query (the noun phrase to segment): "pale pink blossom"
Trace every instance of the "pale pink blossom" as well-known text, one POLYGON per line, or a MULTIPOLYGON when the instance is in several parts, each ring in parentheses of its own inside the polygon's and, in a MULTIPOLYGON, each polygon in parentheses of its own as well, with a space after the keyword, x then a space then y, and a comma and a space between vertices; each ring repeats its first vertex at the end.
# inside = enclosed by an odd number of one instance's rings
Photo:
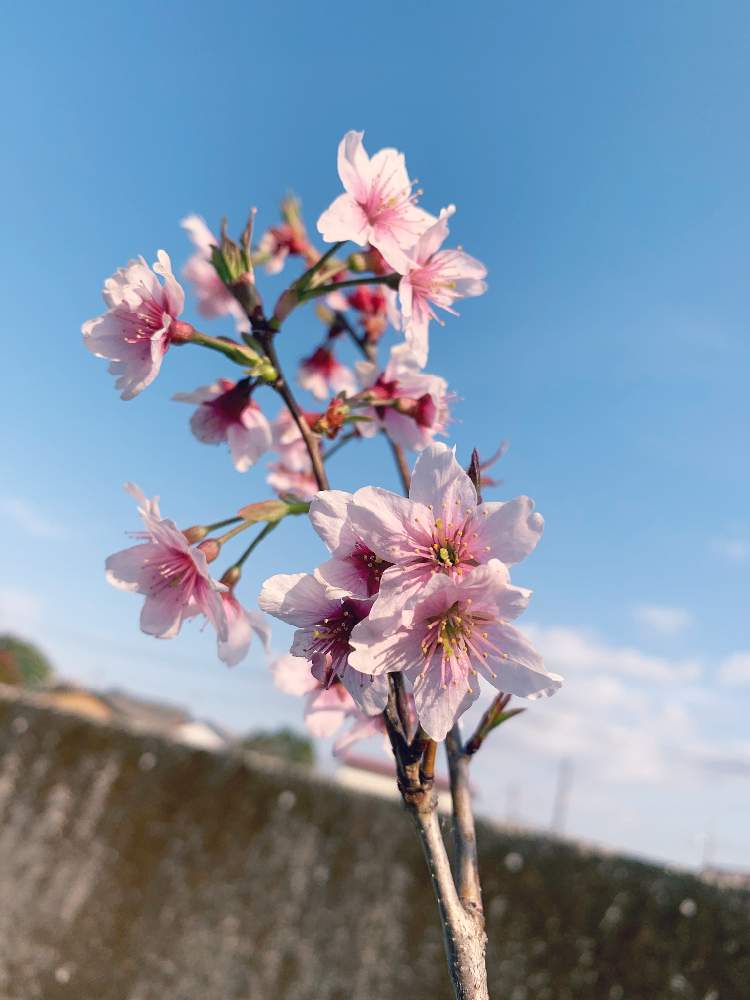
POLYGON ((294 471, 310 471, 310 462, 308 450, 295 420, 288 408, 284 407, 272 423, 272 446, 284 467, 294 471))
POLYGON ((258 612, 244 608, 230 590, 220 594, 227 623, 226 638, 217 637, 218 653, 219 657, 227 666, 235 666, 244 659, 248 652, 252 641, 253 633, 260 639, 266 651, 268 651, 271 632, 267 618, 258 612))
POLYGON ((399 284, 399 294, 403 327, 406 339, 420 365, 426 364, 428 353, 428 327, 431 319, 439 320, 433 307, 438 307, 457 316, 452 306, 456 299, 480 295, 486 290, 486 267, 459 249, 439 249, 448 235, 448 219, 451 210, 445 210, 435 223, 421 235, 410 254, 410 263, 399 284))
POLYGON ((173 275, 169 256, 161 249, 151 270, 142 257, 133 261, 106 280, 102 293, 108 312, 83 323, 82 330, 85 345, 95 356, 110 359, 109 372, 117 377, 116 386, 124 400, 132 399, 152 382, 158 373, 173 336, 174 326, 184 307, 184 291, 173 275), (157 276, 164 278, 161 285, 157 276))
POLYGON ((215 318, 225 315, 230 315, 234 318, 237 331, 249 331, 250 324, 242 308, 234 296, 227 288, 215 269, 211 260, 212 248, 219 245, 219 241, 210 230, 202 217, 192 214, 183 219, 181 223, 196 248, 196 252, 189 258, 183 269, 183 276, 190 281, 197 297, 197 307, 200 314, 207 318, 215 318))
POLYGON ((277 462, 269 465, 266 481, 277 493, 281 498, 290 498, 302 501, 310 501, 319 488, 310 464, 308 469, 299 470, 290 468, 282 462, 277 462))
POLYGON ((336 679, 340 680, 359 706, 368 714, 383 710, 387 701, 387 682, 385 678, 374 680, 352 669, 347 662, 350 650, 349 639, 353 627, 365 618, 371 603, 351 599, 333 600, 327 597, 323 584, 310 574, 277 574, 264 582, 258 602, 260 609, 297 628, 290 652, 311 661, 313 677, 329 688, 336 679))
POLYGON ((382 149, 371 158, 362 145, 363 132, 348 131, 338 147, 338 173, 345 190, 319 218, 317 226, 325 242, 352 241, 363 247, 369 243, 378 250, 393 269, 402 275, 408 268, 408 252, 435 218, 416 205, 417 198, 407 172, 403 154, 391 148, 382 149))
POLYGON ((298 383, 305 389, 309 391, 318 399, 326 399, 330 396, 343 392, 352 396, 356 390, 356 382, 353 372, 346 366, 339 362, 332 350, 325 346, 320 346, 308 357, 301 362, 298 374, 298 383))
POLYGON ((385 370, 381 372, 375 364, 363 361, 357 363, 357 372, 362 386, 384 401, 384 405, 358 410, 358 414, 369 417, 370 421, 357 424, 358 431, 362 436, 371 437, 384 428, 395 443, 412 450, 422 450, 434 440, 435 436, 444 434, 450 418, 449 404, 454 397, 449 393, 446 379, 423 372, 408 344, 399 344, 391 349, 390 357, 385 370), (403 401, 400 410, 385 404, 396 399, 403 401))
POLYGON ((251 397, 251 384, 249 379, 243 379, 237 382, 222 378, 212 384, 200 387, 191 393, 178 393, 173 396, 174 401, 199 404, 190 421, 191 428, 196 438, 204 443, 215 444, 226 442, 229 446, 234 466, 239 472, 245 472, 259 460, 272 446, 272 427, 258 405, 251 397))
POLYGON ((172 521, 161 517, 157 497, 149 501, 140 489, 132 484, 126 484, 126 489, 135 499, 146 530, 134 534, 140 543, 111 555, 106 561, 106 578, 113 586, 142 594, 146 597, 139 622, 143 632, 161 638, 171 638, 177 634, 184 620, 202 613, 216 630, 220 641, 228 640, 227 616, 221 594, 227 588, 210 576, 205 555, 201 549, 190 545, 183 534, 172 521))
POLYGON ((335 678, 328 688, 312 675, 310 664, 306 659, 289 654, 276 660, 271 666, 276 686, 285 693, 305 697, 304 718, 305 724, 312 735, 319 738, 327 738, 335 736, 346 722, 351 720, 352 724, 349 729, 340 734, 333 747, 334 755, 338 755, 355 742, 377 735, 387 736, 382 712, 370 716, 363 712, 340 681, 335 678))
POLYGON ((285 406, 272 423, 272 432, 273 450, 279 455, 279 461, 270 464, 266 482, 282 497, 290 497, 300 500, 310 500, 319 488, 313 472, 307 448, 295 420, 289 410, 285 406))
POLYGON ((350 663, 364 673, 383 678, 389 672, 399 671, 404 674, 413 691, 419 723, 433 740, 443 740, 455 721, 479 697, 479 677, 501 691, 530 699, 551 695, 561 686, 562 678, 545 671, 542 659, 527 639, 509 623, 527 607, 530 592, 511 585, 507 568, 500 560, 493 559, 463 577, 436 575, 421 589, 410 620, 393 629, 381 620, 365 620, 353 629, 350 639, 351 646, 350 663))
POLYGON ((267 273, 271 275, 280 273, 289 255, 304 256, 310 252, 310 245, 303 226, 293 226, 285 222, 277 226, 269 228, 261 237, 257 249, 267 273))
POLYGON ((354 533, 377 557, 394 564, 383 573, 377 600, 371 615, 378 617, 400 616, 410 608, 433 575, 459 579, 495 557, 507 565, 519 562, 533 550, 541 536, 544 522, 528 497, 522 496, 508 502, 485 502, 479 505, 473 483, 457 461, 453 450, 441 443, 436 443, 423 450, 415 463, 408 499, 378 487, 366 487, 356 492, 347 508, 347 518, 354 533))
POLYGON ((391 564, 377 557, 362 541, 353 530, 348 510, 352 500, 351 494, 336 490, 320 491, 312 499, 309 514, 312 525, 331 553, 331 558, 315 570, 315 576, 324 586, 328 598, 335 599, 350 597, 360 600, 368 600, 378 592, 382 574, 391 564))

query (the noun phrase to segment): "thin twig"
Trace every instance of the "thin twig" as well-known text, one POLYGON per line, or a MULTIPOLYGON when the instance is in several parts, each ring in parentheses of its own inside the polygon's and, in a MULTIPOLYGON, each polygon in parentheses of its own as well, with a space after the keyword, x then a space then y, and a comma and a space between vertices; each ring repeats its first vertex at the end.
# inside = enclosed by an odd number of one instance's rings
POLYGON ((410 488, 411 474, 407 460, 402 446, 393 441, 391 437, 386 434, 387 439, 394 458, 405 495, 408 496, 410 488))
POLYGON ((313 474, 320 490, 329 490, 328 478, 321 457, 318 436, 312 432, 285 378, 273 341, 273 333, 268 330, 254 330, 255 334, 277 374, 276 380, 270 384, 275 391, 280 395, 290 412, 298 428, 306 446, 311 462, 313 474))

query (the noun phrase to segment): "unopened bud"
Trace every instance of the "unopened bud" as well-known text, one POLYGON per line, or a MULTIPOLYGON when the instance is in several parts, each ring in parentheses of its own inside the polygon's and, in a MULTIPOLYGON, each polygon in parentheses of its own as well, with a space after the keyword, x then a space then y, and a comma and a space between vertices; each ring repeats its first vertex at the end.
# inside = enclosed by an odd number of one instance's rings
POLYGON ((215 539, 209 538, 199 544, 198 549, 206 556, 206 561, 210 563, 217 558, 221 550, 221 544, 215 539))
POLYGON ((220 582, 230 588, 233 588, 239 580, 241 576, 241 569, 238 565, 233 565, 224 573, 220 579, 220 582))
POLYGON ((249 504, 241 508, 238 512, 239 516, 245 521, 249 523, 268 522, 275 522, 280 520, 286 515, 288 508, 287 503, 279 499, 273 499, 249 504))
POLYGON ((189 323, 179 320, 173 320, 169 327, 169 336, 171 344, 182 344, 189 343, 195 331, 193 326, 189 323))
POLYGON ((365 255, 356 251, 348 257, 347 264, 348 269, 354 273, 361 273, 367 270, 367 260, 365 255))
POLYGON ((201 525, 195 525, 185 529, 182 533, 190 545, 199 542, 207 536, 210 530, 205 526, 201 525))
POLYGON ((246 271, 242 274, 234 281, 230 283, 229 288, 235 298, 247 314, 252 314, 260 303, 260 297, 254 282, 254 278, 251 273, 246 271))

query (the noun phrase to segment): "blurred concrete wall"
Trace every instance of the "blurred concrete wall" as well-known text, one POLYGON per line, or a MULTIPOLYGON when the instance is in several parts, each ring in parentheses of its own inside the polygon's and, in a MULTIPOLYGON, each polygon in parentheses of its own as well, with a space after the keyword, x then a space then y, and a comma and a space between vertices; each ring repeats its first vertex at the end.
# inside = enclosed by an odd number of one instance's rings
MULTIPOLYGON (((398 805, 354 794, 289 771, 204 752, 52 711, 6 693, 0 696, 0 999, 5 1000, 276 1000, 447 1000, 449 993, 431 892, 411 824, 398 805)), ((649 1000, 682 997, 735 1000, 748 996, 750 901, 747 894, 717 890, 694 879, 623 859, 581 853, 572 846, 480 829, 489 932, 492 991, 497 1000, 649 1000)))

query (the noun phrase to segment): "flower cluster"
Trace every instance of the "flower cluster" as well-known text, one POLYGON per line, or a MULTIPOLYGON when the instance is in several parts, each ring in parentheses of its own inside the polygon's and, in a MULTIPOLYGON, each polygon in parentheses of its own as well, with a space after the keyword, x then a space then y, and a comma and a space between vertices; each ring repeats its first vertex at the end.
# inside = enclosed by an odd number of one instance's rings
POLYGON ((401 673, 413 694, 418 721, 431 739, 442 740, 459 716, 479 697, 479 677, 504 692, 530 698, 549 695, 559 687, 562 679, 545 671, 540 655, 511 623, 527 606, 531 592, 511 584, 508 566, 530 554, 542 534, 543 520, 526 496, 507 502, 479 503, 474 485, 447 445, 433 444, 423 451, 414 468, 408 499, 379 488, 365 487, 352 495, 336 491, 318 492, 310 507, 310 520, 330 552, 330 558, 311 574, 276 575, 265 582, 258 603, 263 610, 297 628, 291 652, 310 661, 313 675, 322 682, 340 681, 365 713, 386 706, 388 673, 401 673))
POLYGON ((330 246, 326 253, 316 248, 302 219, 300 201, 288 196, 281 204, 281 219, 252 244, 254 209, 238 243, 229 238, 224 223, 219 240, 198 214, 181 221, 195 248, 183 271, 195 291, 198 315, 233 320, 236 336, 208 336, 181 318, 186 298, 163 250, 151 268, 139 257, 104 282, 105 313, 83 324, 84 343, 93 354, 108 359, 122 398, 131 399, 153 382, 171 345, 206 346, 242 369, 172 398, 195 406, 189 426, 200 443, 227 445, 234 469, 243 474, 270 456, 266 482, 279 498, 247 504, 233 517, 182 531, 159 513, 159 504, 129 485, 145 525, 135 544, 107 559, 107 578, 113 585, 144 595, 141 629, 158 638, 173 638, 187 619, 202 617, 215 628, 220 659, 234 665, 246 655, 254 632, 267 648, 270 635, 266 617, 241 605, 234 594, 245 558, 288 515, 306 513, 330 554, 313 572, 271 576, 262 587, 259 608, 296 629, 289 656, 278 660, 273 670, 280 687, 306 695, 306 717, 313 731, 331 733, 347 719, 354 723, 343 742, 384 729, 383 713, 400 674, 401 727, 440 741, 478 695, 480 677, 503 692, 531 698, 552 693, 559 685, 525 637, 510 624, 528 605, 530 592, 511 583, 509 567, 532 552, 544 524, 526 496, 507 502, 479 502, 480 465, 471 478, 439 437, 446 435, 455 398, 443 377, 427 372, 430 324, 440 310, 453 314, 456 300, 484 293, 486 268, 459 248, 446 248, 453 205, 433 215, 421 208, 402 153, 388 147, 369 157, 360 132, 349 131, 338 146, 338 172, 344 190, 318 218, 317 231, 330 246), (369 485, 351 494, 329 489, 324 464, 343 444, 384 434, 396 452, 403 480, 409 471, 401 449, 419 453, 406 497, 369 485), (290 312, 314 299, 326 332, 300 359, 296 382, 317 401, 315 413, 296 402, 273 343, 290 312), (256 283, 256 269, 279 275, 295 259, 304 265, 267 316, 256 283), (261 532, 217 580, 209 570, 231 538, 257 524, 261 532), (399 337, 384 362, 378 358, 379 344, 390 327, 399 337), (338 356, 348 343, 361 355, 352 366, 338 356), (282 408, 270 415, 266 402, 274 392, 282 408), (354 253, 341 253, 346 242, 356 244, 354 253))

